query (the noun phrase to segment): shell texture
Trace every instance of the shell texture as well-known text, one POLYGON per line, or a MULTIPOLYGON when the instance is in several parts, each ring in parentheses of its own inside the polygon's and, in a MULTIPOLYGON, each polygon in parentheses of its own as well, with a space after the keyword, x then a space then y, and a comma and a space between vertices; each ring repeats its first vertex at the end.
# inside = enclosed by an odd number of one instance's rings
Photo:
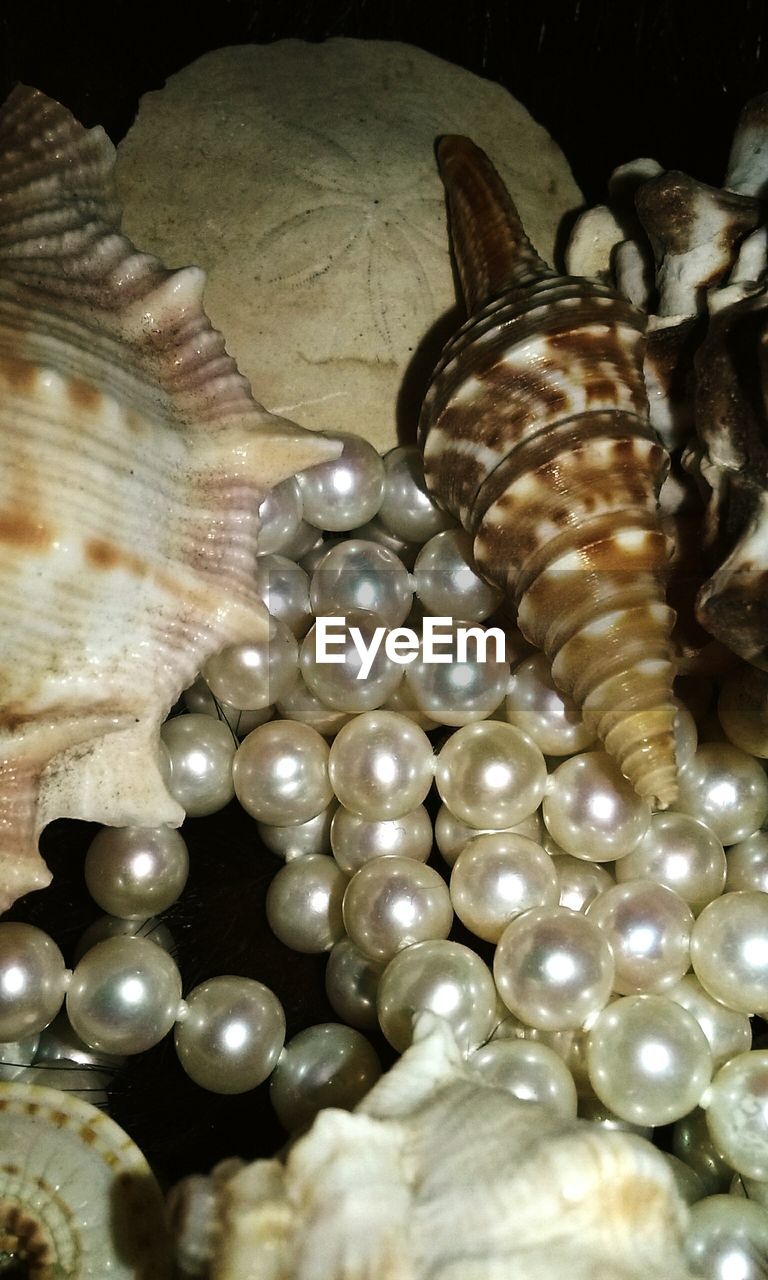
POLYGON ((62 106, 31 89, 18 87, 0 113, 0 525, 0 908, 51 879, 36 850, 40 829, 55 816, 70 816, 117 825, 179 824, 184 813, 166 790, 160 767, 158 724, 206 659, 226 645, 264 635, 268 618, 251 582, 258 531, 257 507, 268 487, 305 466, 337 456, 340 446, 273 417, 258 405, 200 306, 204 276, 195 267, 171 273, 117 232, 119 214, 112 187, 113 147, 101 129, 85 131, 62 106))
POLYGON ((134 1280, 170 1280, 172 1272, 171 1241, 162 1194, 141 1152, 113 1121, 86 1102, 55 1089, 16 1083, 0 1083, 0 1272, 12 1266, 12 1274, 29 1276, 29 1280, 134 1280))
POLYGON ((656 501, 669 462, 649 422, 642 372, 645 316, 601 279, 563 276, 545 265, 528 242, 513 203, 487 157, 465 137, 447 137, 439 145, 439 162, 446 187, 454 251, 469 318, 445 349, 424 402, 419 428, 427 481, 439 499, 474 537, 474 553, 481 570, 515 602, 521 632, 548 655, 556 682, 581 708, 583 717, 642 796, 666 806, 676 798, 677 780, 673 728, 671 632, 675 616, 664 600, 668 549, 656 501))
POLYGON ((585 1280, 598 1274, 606 1280, 640 1280, 662 1274, 666 1280, 690 1280, 681 1249, 688 1216, 663 1157, 644 1139, 561 1118, 541 1104, 525 1103, 482 1080, 462 1059, 447 1025, 430 1014, 418 1018, 414 1043, 352 1113, 328 1108, 293 1146, 284 1160, 260 1160, 249 1166, 228 1162, 209 1179, 191 1178, 174 1190, 175 1220, 181 1227, 180 1253, 192 1265, 187 1274, 208 1275, 211 1280, 429 1280, 585 1280), (210 1231, 206 1247, 200 1221, 208 1208, 210 1231))
POLYGON ((617 216, 627 236, 621 243, 595 245, 587 239, 590 225, 606 226, 612 212, 604 206, 585 214, 583 230, 572 239, 568 257, 576 269, 586 262, 649 311, 649 324, 644 369, 652 422, 672 455, 680 502, 672 501, 668 526, 677 543, 676 561, 689 654, 695 655, 712 635, 749 662, 768 669, 768 367, 765 360, 768 341, 768 236, 764 208, 768 182, 768 94, 746 105, 735 133, 722 190, 675 171, 654 173, 638 169, 633 194, 634 212, 617 216), (642 262, 643 287, 635 288, 622 263, 642 262))

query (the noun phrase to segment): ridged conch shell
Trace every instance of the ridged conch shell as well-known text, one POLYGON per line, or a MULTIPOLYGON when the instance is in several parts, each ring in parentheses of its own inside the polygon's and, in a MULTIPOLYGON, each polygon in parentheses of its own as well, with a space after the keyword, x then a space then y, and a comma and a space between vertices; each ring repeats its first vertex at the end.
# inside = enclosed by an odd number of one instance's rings
POLYGON ((172 1253, 162 1194, 140 1150, 112 1120, 86 1102, 55 1089, 16 1083, 0 1083, 0 1258, 14 1267, 12 1274, 40 1280, 171 1280, 172 1253))
POLYGON ((669 553, 658 515, 657 497, 669 460, 650 425, 642 369, 645 316, 612 288, 596 279, 560 276, 541 260, 525 236, 514 205, 487 157, 466 138, 446 137, 437 150, 447 192, 453 247, 469 318, 445 349, 424 402, 419 428, 428 486, 474 537, 474 553, 480 569, 515 602, 521 632, 551 658, 554 681, 580 706, 582 715, 641 795, 667 807, 677 796, 670 633, 675 616, 665 602, 663 578, 669 553))
POLYGON ((643 1138, 564 1118, 540 1103, 521 1102, 505 1090, 488 1084, 463 1061, 448 1025, 429 1013, 417 1019, 413 1044, 352 1114, 331 1108, 320 1113, 309 1132, 294 1144, 285 1161, 225 1162, 209 1180, 194 1176, 175 1189, 173 1210, 184 1274, 223 1280, 454 1280, 640 1280, 663 1275, 666 1280, 691 1280, 682 1252, 687 1215, 664 1157, 643 1138))
POLYGON ((36 850, 39 831, 53 817, 68 816, 117 825, 179 825, 184 813, 167 791, 159 770, 158 725, 208 657, 227 645, 266 635, 267 615, 251 581, 258 531, 257 507, 268 487, 305 466, 339 455, 339 446, 273 417, 257 404, 201 308, 203 273, 193 268, 171 273, 117 232, 119 213, 112 191, 113 147, 101 129, 84 130, 64 108, 34 90, 19 87, 0 113, 0 611, 0 908, 51 879, 36 850))

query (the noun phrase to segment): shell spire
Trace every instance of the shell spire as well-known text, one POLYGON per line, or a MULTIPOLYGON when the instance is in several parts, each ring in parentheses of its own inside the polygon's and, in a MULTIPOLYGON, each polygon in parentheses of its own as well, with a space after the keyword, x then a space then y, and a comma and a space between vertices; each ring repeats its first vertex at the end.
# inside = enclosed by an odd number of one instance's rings
POLYGON ((671 631, 676 617, 664 600, 669 551, 658 513, 658 493, 670 461, 650 424, 642 370, 645 317, 620 294, 599 280, 560 275, 543 263, 527 240, 513 202, 485 154, 466 138, 442 138, 437 155, 446 186, 453 249, 470 316, 445 348, 424 401, 419 428, 428 484, 437 497, 474 537, 474 553, 481 571, 514 601, 522 634, 549 656, 555 681, 579 706, 584 718, 640 794, 666 808, 677 796, 671 631))

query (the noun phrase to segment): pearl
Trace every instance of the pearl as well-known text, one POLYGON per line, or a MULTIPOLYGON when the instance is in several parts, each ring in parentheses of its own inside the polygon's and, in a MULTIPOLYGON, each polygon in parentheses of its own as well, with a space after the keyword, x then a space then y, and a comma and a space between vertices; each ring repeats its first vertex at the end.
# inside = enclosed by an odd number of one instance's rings
POLYGON ((669 1123, 684 1116, 698 1103, 708 1084, 712 1073, 712 1059, 707 1040, 697 1021, 689 1012, 663 995, 629 995, 614 1002, 599 1015, 587 1037, 586 1052, 591 1084, 598 1097, 617 1114, 631 1121, 656 1126, 669 1123))
POLYGON ((662 991, 678 982, 688 970, 690 962, 690 938, 694 920, 693 914, 680 896, 666 886, 650 881, 638 880, 610 887, 592 902, 586 912, 587 918, 597 924, 608 939, 614 956, 615 968, 613 990, 623 995, 646 991, 662 991))
POLYGON ((312 611, 317 616, 337 615, 342 616, 361 610, 373 615, 379 623, 389 628, 399 627, 407 617, 412 606, 413 592, 410 576, 402 563, 392 551, 375 543, 361 540, 347 540, 332 549, 325 555, 312 576, 309 593, 312 611))
POLYGON ((691 1205, 703 1198, 706 1194, 702 1180, 696 1172, 677 1157, 668 1152, 662 1152, 674 1179, 677 1191, 686 1204, 691 1205))
POLYGON ((270 706, 246 711, 215 698, 202 676, 199 676, 191 686, 184 692, 183 699, 187 711, 196 714, 204 714, 226 723, 237 738, 242 739, 257 726, 270 720, 274 714, 274 708, 270 706))
POLYGON ((680 775, 677 808, 703 821, 726 847, 743 840, 758 830, 768 818, 768 778, 758 762, 736 747, 724 742, 705 742, 698 750, 692 762, 680 775))
POLYGON ((306 724, 322 735, 328 737, 334 736, 342 726, 350 720, 350 714, 330 707, 310 691, 302 676, 298 673, 290 690, 276 703, 276 709, 284 719, 296 721, 306 724))
POLYGON ((407 541, 422 543, 455 523, 452 518, 437 505, 428 494, 420 452, 416 446, 400 446, 389 451, 384 457, 384 492, 378 515, 378 522, 395 535, 407 541))
POLYGON ((613 861, 627 854, 638 845, 650 823, 651 811, 649 805, 637 795, 629 781, 622 775, 613 759, 603 752, 591 752, 572 757, 558 766, 550 776, 542 810, 545 823, 550 833, 565 852, 592 861, 613 861))
POLYGON ((636 1124, 621 1118, 593 1094, 579 1098, 578 1117, 611 1132, 621 1132, 634 1133, 649 1140, 653 1139, 653 1126, 636 1124))
MULTIPOLYGON (((470 840, 481 834, 496 832, 496 828, 478 828, 469 826, 451 812, 445 804, 441 804, 435 820, 435 839, 438 849, 446 863, 452 867, 460 853, 470 840)), ((541 843, 543 824, 538 811, 535 811, 519 823, 501 830, 525 836, 537 843, 541 843)))
POLYGON ((384 489, 384 465, 381 457, 372 445, 362 437, 348 433, 336 433, 332 438, 342 443, 342 453, 335 460, 317 465, 299 473, 297 478, 303 501, 304 518, 311 524, 328 531, 348 531, 373 518, 381 506, 384 489))
POLYGON ((728 1195, 709 1196, 690 1207, 685 1242, 686 1258, 695 1275, 710 1280, 765 1280, 765 1260, 768 1255, 768 1216, 763 1207, 748 1200, 740 1200, 728 1195))
MULTIPOLYGON (((463 621, 454 621, 448 626, 438 628, 435 634, 435 650, 439 655, 440 661, 428 661, 423 641, 418 655, 405 669, 405 682, 415 702, 423 712, 442 724, 458 726, 485 719, 498 707, 504 696, 509 678, 509 664, 505 656, 496 657, 496 644, 488 641, 484 659, 474 640, 468 639, 464 657, 460 648, 463 641, 461 629, 469 625, 463 621)), ((485 628, 476 625, 475 630, 483 635, 485 628)))
POLYGON ((103 1052, 128 1055, 140 1053, 158 1043, 167 1033, 178 1016, 181 996, 181 978, 176 964, 162 948, 144 938, 114 937, 98 944, 89 950, 77 964, 67 994, 67 1014, 77 1035, 92 1048, 103 1052))
POLYGON ((345 874, 352 875, 370 860, 386 856, 412 859, 425 863, 431 854, 433 833, 430 816, 422 804, 404 814, 391 820, 368 820, 339 805, 334 816, 330 833, 330 840, 334 858, 345 874))
POLYGON ((409 719, 392 712, 380 710, 360 715, 340 730, 331 747, 328 766, 331 786, 343 807, 369 820, 388 820, 405 814, 422 803, 430 789, 433 775, 433 753, 431 744, 425 733, 409 719))
POLYGON ((176 942, 166 924, 156 917, 144 920, 118 918, 111 915, 102 915, 84 930, 77 942, 73 957, 73 963, 77 964, 90 949, 99 943, 113 937, 141 937, 153 942, 171 954, 175 953, 176 942))
POLYGON ((675 749, 679 769, 686 767, 694 758, 698 745, 698 733, 695 720, 689 709, 679 699, 675 698, 676 712, 674 727, 675 749))
POLYGON ((725 888, 727 892, 750 890, 768 892, 768 832, 760 831, 731 846, 728 851, 725 888))
POLYGON ((256 591, 273 619, 281 622, 297 637, 303 637, 312 621, 309 597, 309 574, 293 560, 278 554, 261 555, 257 558, 254 584, 256 591))
POLYGON ((552 862, 558 878, 559 890, 559 905, 575 911, 585 912, 591 903, 602 893, 613 886, 615 882, 610 872, 604 867, 567 854, 552 854, 552 862))
POLYGON ((285 623, 272 619, 269 638, 262 641, 229 646, 211 658, 203 667, 203 675, 214 696, 227 703, 245 710, 265 708, 272 705, 290 689, 297 676, 298 643, 285 623))
POLYGON ((545 755, 562 756, 584 751, 594 740, 594 733, 584 725, 578 711, 572 701, 559 691, 552 678, 550 665, 544 654, 538 653, 520 663, 511 674, 505 705, 505 716, 507 720, 529 736, 545 755))
POLYGON ((339 545, 345 540, 343 536, 326 535, 321 537, 314 547, 301 557, 300 566, 310 578, 326 555, 333 547, 339 545))
POLYGON ((14 922, 0 923, 0 1043, 27 1039, 47 1026, 61 1007, 68 977, 62 954, 56 944, 46 933, 32 925, 14 922))
POLYGON ((616 879, 620 883, 636 879, 651 879, 673 890, 690 905, 695 913, 723 892, 726 876, 726 858, 721 842, 705 824, 688 815, 674 812, 653 813, 648 829, 637 847, 616 863, 616 879))
POLYGON ((331 855, 330 833, 332 820, 339 805, 333 800, 327 807, 314 817, 303 823, 290 826, 282 826, 263 823, 257 823, 257 831, 266 848, 286 861, 309 854, 331 855))
POLYGON ((371 652, 376 631, 381 629, 381 624, 374 614, 355 610, 339 621, 338 629, 329 628, 325 647, 330 661, 323 657, 323 634, 316 623, 309 631, 302 644, 299 655, 300 671, 310 691, 328 706, 341 711, 359 713, 377 708, 392 695, 403 679, 403 668, 387 656, 384 643, 379 635, 379 645, 370 661, 366 676, 362 677, 365 661, 361 648, 371 652))
POLYGON ((577 1111, 577 1093, 573 1078, 561 1058, 545 1044, 522 1040, 500 1040, 487 1043, 469 1056, 468 1063, 470 1068, 476 1070, 485 1083, 507 1090, 520 1100, 544 1105, 566 1119, 575 1119, 577 1111))
POLYGON ((369 861, 357 871, 348 884, 343 901, 343 919, 347 934, 364 955, 380 964, 389 961, 400 949, 425 940, 446 938, 453 924, 453 912, 449 892, 444 880, 434 869, 408 858, 386 857, 369 861))
POLYGON ((241 805, 255 819, 275 825, 298 825, 319 814, 332 800, 333 794, 328 776, 328 745, 317 731, 306 725, 291 721, 274 721, 259 727, 250 734, 237 749, 233 767, 234 790, 241 805))
POLYGON ((325 985, 327 997, 334 1011, 345 1023, 361 1030, 378 1030, 376 1001, 379 979, 383 966, 377 964, 364 955, 348 937, 343 937, 334 946, 329 954, 325 974, 325 985))
POLYGON ((119 828, 104 827, 89 845, 84 864, 84 875, 87 888, 95 902, 107 913, 125 919, 145 919, 170 907, 182 893, 188 877, 189 861, 187 847, 179 832, 168 827, 150 828, 130 826, 119 828))
POLYGON ((406 568, 412 569, 420 544, 414 541, 407 541, 392 533, 381 524, 377 517, 353 530, 350 536, 354 538, 376 543, 385 547, 396 555, 406 568))
POLYGON ((162 762, 164 780, 169 791, 191 818, 217 813, 233 799, 232 764, 237 744, 232 732, 227 725, 206 715, 184 714, 167 721, 161 726, 160 735, 167 753, 162 762))
POLYGON ((583 915, 558 906, 531 909, 512 921, 500 936, 494 959, 493 970, 499 994, 510 1011, 531 1026, 551 1030, 579 1028, 605 1005, 612 991, 614 963, 610 945, 597 926, 583 915))
POLYGON ((302 519, 294 536, 287 542, 275 549, 289 559, 300 563, 303 568, 308 572, 306 561, 315 553, 324 553, 327 548, 324 544, 323 532, 311 524, 302 519))
POLYGON ((245 977, 217 976, 195 987, 186 998, 187 1013, 176 1026, 174 1034, 177 1054, 184 1071, 200 1087, 219 1094, 239 1094, 255 1088, 269 1076, 275 1067, 284 1045, 286 1024, 282 1005, 272 991, 260 982, 245 977))
POLYGON ((530 907, 556 905, 559 894, 557 877, 551 858, 541 846, 523 836, 502 832, 478 835, 467 843, 460 853, 454 865, 450 880, 450 895, 454 910, 461 921, 475 935, 488 941, 497 942, 508 923, 530 907))
POLYGON ((695 1170, 704 1185, 706 1194, 710 1196, 728 1189, 733 1173, 732 1168, 713 1144, 707 1125, 705 1112, 699 1106, 674 1124, 672 1135, 672 1147, 674 1154, 695 1170))
POLYGON ((280 552, 294 540, 302 524, 303 512, 302 498, 296 478, 290 477, 268 491, 258 509, 260 528, 258 538, 258 548, 260 555, 280 552))
POLYGON ((708 1130, 715 1147, 734 1169, 746 1176, 765 1183, 768 1179, 768 1050, 749 1050, 733 1057, 720 1067, 701 1103, 705 1111, 708 1130))
POLYGON ((721 688, 717 709, 720 722, 729 740, 737 747, 753 756, 768 758, 768 673, 747 663, 740 663, 738 667, 727 676, 721 688))
POLYGON ((434 535, 422 548, 416 558, 414 566, 415 590, 425 611, 437 616, 445 616, 478 622, 488 617, 501 603, 504 595, 498 588, 490 585, 478 573, 472 553, 472 538, 464 530, 453 528, 434 535))
POLYGON ((307 954, 319 954, 330 949, 344 933, 341 910, 347 879, 331 857, 318 854, 309 854, 286 863, 275 875, 268 889, 266 900, 266 914, 269 925, 276 937, 292 950, 307 954))
POLYGON ((547 778, 546 767, 542 753, 525 735, 510 725, 495 721, 484 721, 463 726, 448 738, 437 757, 436 784, 442 800, 457 817, 472 826, 500 829, 519 823, 537 808, 543 796, 547 778))
POLYGON ((413 694, 405 679, 402 679, 398 686, 382 705, 382 709, 394 711, 405 716, 424 730, 428 732, 439 727, 439 722, 423 712, 414 699, 413 694))
POLYGON ((746 1014, 729 1009, 707 993, 694 974, 687 974, 675 985, 665 991, 666 995, 691 1013, 700 1025, 709 1043, 715 1069, 736 1055, 750 1049, 752 1041, 751 1024, 746 1014))
POLYGON ((90 1068, 105 1068, 112 1071, 122 1064, 125 1059, 120 1055, 108 1054, 94 1051, 76 1034, 63 1007, 55 1018, 40 1034, 34 1057, 34 1062, 43 1061, 49 1064, 57 1062, 79 1065, 90 1068))
POLYGON ((753 890, 724 894, 706 906, 695 923, 691 940, 691 961, 696 976, 709 994, 730 1008, 750 1015, 768 1010, 768 895, 753 890))
POLYGON ((433 1011, 449 1023, 461 1051, 466 1055, 488 1039, 497 1019, 496 993, 490 972, 479 956, 463 944, 441 940, 420 942, 398 952, 386 967, 379 981, 377 1004, 380 1026, 387 1040, 399 1052, 403 1053, 412 1041, 414 1015, 425 1010, 433 1011))
POLYGON ((301 1031, 286 1044, 270 1081, 270 1100, 280 1123, 290 1132, 306 1129, 322 1108, 329 1107, 352 1109, 369 1091, 381 1074, 381 1066, 377 1055, 367 1039, 358 1030, 335 1023, 322 1023, 301 1031))

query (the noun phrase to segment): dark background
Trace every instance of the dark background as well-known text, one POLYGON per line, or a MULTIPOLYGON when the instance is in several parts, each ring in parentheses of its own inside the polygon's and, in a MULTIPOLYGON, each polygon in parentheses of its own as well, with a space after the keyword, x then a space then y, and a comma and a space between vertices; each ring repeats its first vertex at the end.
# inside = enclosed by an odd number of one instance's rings
MULTIPOLYGON (((118 0, 95 9, 74 3, 11 3, 0 0, 0 98, 20 79, 63 101, 85 124, 103 123, 116 143, 130 126, 141 92, 161 87, 166 77, 209 49, 232 43, 264 42, 293 35, 315 41, 337 35, 405 40, 502 83, 517 96, 561 144, 590 203, 601 199, 611 167, 637 155, 654 155, 666 167, 683 168, 710 182, 720 182, 736 117, 747 98, 768 88, 768 9, 758 0, 690 5, 661 0, 489 1, 450 6, 366 0, 268 0, 210 0, 206 6, 158 2, 151 8, 118 0)), ((193 867, 187 891, 167 918, 176 942, 185 991, 208 976, 226 972, 250 975, 271 985, 286 1005, 290 1033, 333 1016, 323 997, 323 959, 294 956, 272 938, 264 922, 264 894, 278 863, 258 847, 253 824, 235 804, 222 814, 185 824, 193 867)), ((131 1061, 116 1077, 112 1091, 112 1112, 140 1143, 165 1180, 208 1167, 223 1156, 268 1154, 283 1140, 263 1088, 241 1098, 219 1098, 202 1092, 183 1076, 169 1041, 131 1061)), ((52 888, 19 902, 11 915, 50 930, 70 961, 75 940, 97 913, 82 884, 82 857, 96 828, 60 821, 44 833, 42 850, 56 876, 52 888)))

